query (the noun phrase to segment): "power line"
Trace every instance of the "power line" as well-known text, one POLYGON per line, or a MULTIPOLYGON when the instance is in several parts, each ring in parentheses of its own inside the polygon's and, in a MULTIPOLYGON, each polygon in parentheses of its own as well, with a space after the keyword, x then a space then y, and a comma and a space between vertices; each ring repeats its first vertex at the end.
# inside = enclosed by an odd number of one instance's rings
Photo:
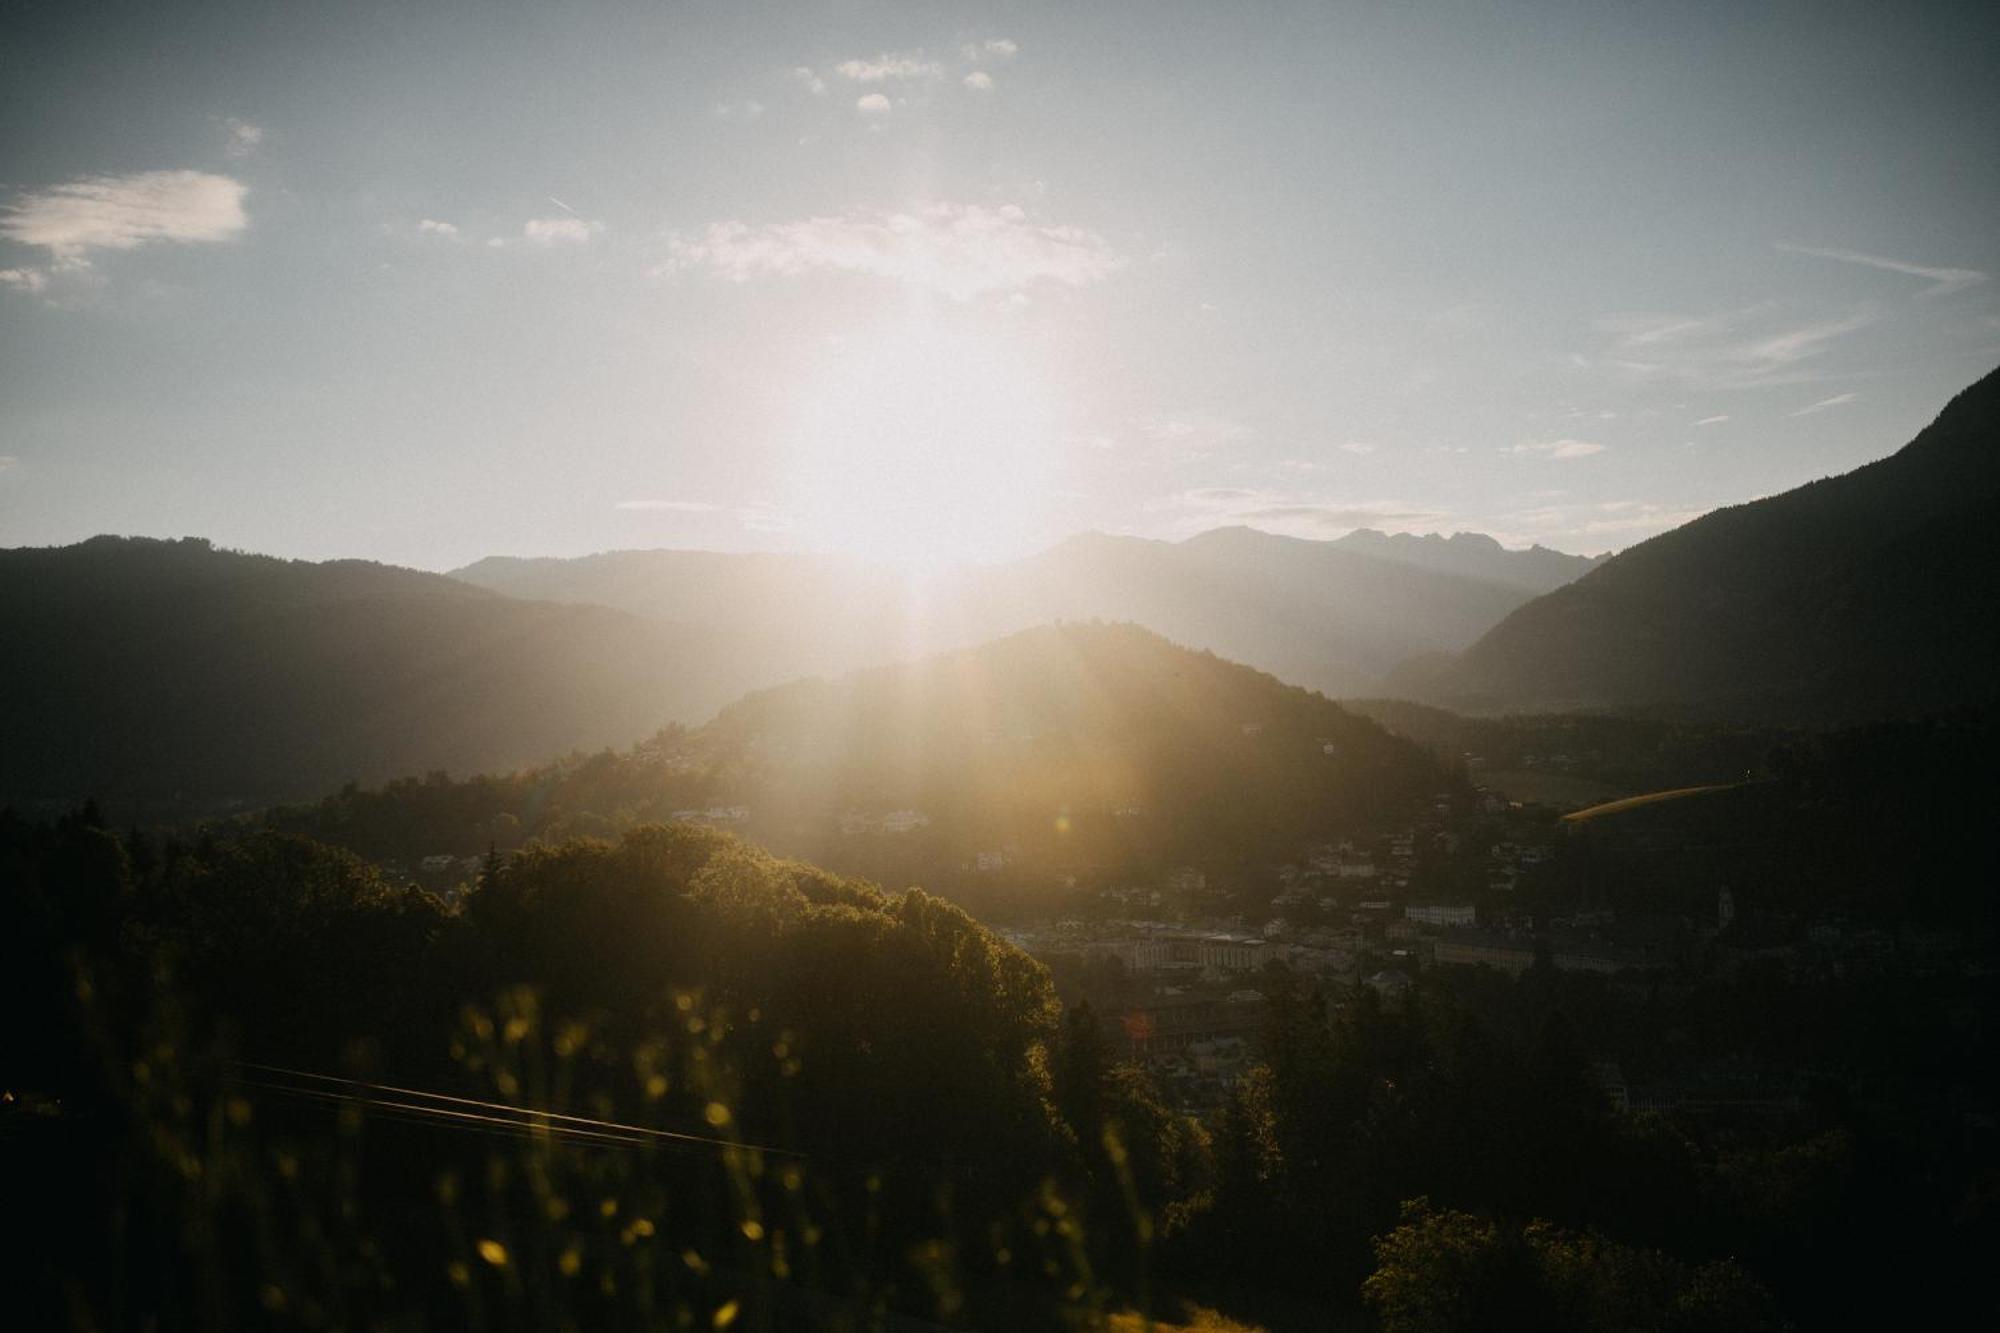
POLYGON ((427 1121, 446 1127, 628 1147, 658 1144, 739 1150, 806 1161, 805 1153, 728 1139, 661 1129, 407 1087, 248 1062, 233 1062, 236 1068, 303 1082, 298 1084, 238 1078, 241 1086, 323 1102, 359 1102, 401 1119, 427 1121))

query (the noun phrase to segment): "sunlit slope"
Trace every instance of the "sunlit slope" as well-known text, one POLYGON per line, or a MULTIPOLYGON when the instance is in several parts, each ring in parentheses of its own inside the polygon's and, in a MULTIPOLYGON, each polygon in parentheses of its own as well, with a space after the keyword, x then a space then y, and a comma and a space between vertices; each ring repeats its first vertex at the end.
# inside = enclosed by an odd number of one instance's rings
POLYGON ((1521 607, 1452 663, 1430 670, 1406 670, 1391 682, 1390 691, 1468 709, 1636 708, 1767 721, 1865 718, 1991 704, 2000 693, 1994 666, 2000 647, 2000 563, 1993 550, 2000 506, 2000 371, 1959 394, 1935 421, 1899 452, 1853 472, 1714 513, 1622 553, 1577 582, 1521 607))
POLYGON ((100 797, 122 803, 260 801, 321 793, 349 779, 368 781, 437 768, 476 771, 539 761, 575 747, 627 743, 677 716, 710 710, 723 699, 719 680, 701 697, 701 652, 665 625, 600 608, 527 602, 496 596, 441 576, 355 561, 314 564, 215 550, 205 542, 99 538, 72 547, 0 551, 0 680, 9 701, 0 758, 0 801, 100 797))
POLYGON ((827 681, 805 681, 745 697, 700 731, 668 733, 632 751, 448 786, 409 782, 380 793, 346 793, 284 816, 286 825, 388 859, 447 851, 464 856, 542 836, 616 830, 692 810, 786 853, 815 856, 843 871, 938 887, 1101 870, 1108 873, 1194 861, 1267 860, 1304 840, 1358 830, 1451 786, 1455 779, 1423 750, 1318 695, 1128 625, 1066 624, 1028 631, 967 651, 827 681))

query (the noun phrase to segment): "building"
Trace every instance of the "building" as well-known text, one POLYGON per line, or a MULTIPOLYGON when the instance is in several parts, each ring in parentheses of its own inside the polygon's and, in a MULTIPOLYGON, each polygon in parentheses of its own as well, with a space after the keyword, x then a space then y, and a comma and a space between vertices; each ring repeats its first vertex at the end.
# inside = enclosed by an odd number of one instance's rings
POLYGON ((1261 939, 1241 938, 1224 935, 1213 935, 1201 939, 1196 946, 1196 962, 1203 970, 1224 971, 1253 971, 1270 955, 1266 942, 1261 939))
POLYGON ((1588 939, 1558 939, 1539 941, 1524 936, 1457 930, 1436 937, 1432 955, 1435 964, 1486 965, 1516 976, 1534 965, 1538 943, 1546 946, 1551 966, 1563 971, 1611 974, 1664 966, 1666 960, 1644 950, 1608 944, 1588 939))
POLYGON ((1231 1038, 1253 1042, 1260 1035, 1264 1014, 1263 1003, 1197 999, 1146 1004, 1104 1017, 1103 1033, 1135 1057, 1152 1058, 1185 1052, 1198 1043, 1216 1042, 1231 1038))
POLYGON ((1476 924, 1476 908, 1470 904, 1426 903, 1406 905, 1404 912, 1406 921, 1417 924, 1436 926, 1468 927, 1476 924))

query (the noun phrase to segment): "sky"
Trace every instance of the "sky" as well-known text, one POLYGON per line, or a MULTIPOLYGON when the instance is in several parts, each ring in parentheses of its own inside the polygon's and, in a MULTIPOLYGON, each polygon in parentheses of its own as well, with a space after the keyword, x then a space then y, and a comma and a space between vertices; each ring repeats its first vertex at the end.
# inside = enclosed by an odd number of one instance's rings
POLYGON ((62 544, 103 532, 208 537, 220 545, 311 559, 356 556, 443 570, 489 554, 566 555, 629 547, 831 550, 915 564, 1014 557, 1086 529, 1172 538, 1235 522, 1298 536, 1469 530, 1585 554, 1628 546, 1712 508, 1776 492, 1892 452, 2000 354, 2000 5, 1764 4, 898 3, 177 4, 45 4, 9 18, 0 46, 0 546, 62 544))

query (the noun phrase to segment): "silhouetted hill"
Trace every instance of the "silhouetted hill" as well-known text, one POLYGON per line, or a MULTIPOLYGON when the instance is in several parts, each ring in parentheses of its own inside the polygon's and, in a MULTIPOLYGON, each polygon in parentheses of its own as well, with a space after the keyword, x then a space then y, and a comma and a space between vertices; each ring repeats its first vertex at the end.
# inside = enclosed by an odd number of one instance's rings
POLYGON ((836 855, 843 823, 900 810, 917 811, 954 851, 1013 849, 1025 860, 1083 865, 1141 857, 1211 857, 1278 847, 1380 814, 1395 803, 1434 793, 1445 778, 1425 753, 1318 695, 1216 656, 1180 647, 1134 625, 1069 623, 1027 631, 968 651, 857 674, 836 682, 805 681, 758 694, 726 709, 697 737, 709 760, 743 784, 727 794, 766 805, 756 820, 774 829, 819 829, 836 855))
POLYGON ((964 570, 915 584, 887 571, 825 557, 670 551, 614 552, 571 560, 487 559, 455 572, 455 577, 510 595, 599 603, 728 637, 744 685, 773 684, 806 673, 836 672, 966 646, 1058 619, 1124 620, 1332 694, 1362 692, 1413 653, 1457 651, 1568 568, 1577 573, 1590 562, 1545 551, 1505 552, 1487 538, 1389 538, 1361 533, 1339 542, 1310 541, 1229 527, 1179 542, 1087 534, 1010 565, 964 570))
POLYGON ((1588 556, 1574 555, 1535 545, 1523 550, 1509 550, 1486 534, 1459 532, 1451 535, 1398 533, 1392 534, 1360 528, 1331 544, 1341 549, 1397 563, 1545 593, 1574 581, 1608 559, 1608 555, 1588 556))
POLYGON ((370 781, 426 769, 493 770, 545 759, 575 747, 628 742, 679 714, 674 706, 712 708, 734 689, 696 669, 703 657, 665 625, 601 608, 513 600, 440 576, 359 561, 309 563, 217 550, 204 541, 100 537, 66 548, 0 550, 0 684, 10 702, 0 752, 0 802, 95 795, 124 803, 208 804, 305 796, 352 779, 370 781))
POLYGON ((1622 708, 1771 721, 1862 719, 1993 704, 2000 647, 2000 564, 1992 549, 2000 518, 2000 371, 1959 394, 1932 423, 1899 452, 1853 472, 1714 513, 1623 552, 1577 582, 1521 607, 1453 662, 1412 664, 1390 681, 1389 692, 1473 710, 1622 708))
POLYGON ((695 732, 669 731, 625 754, 582 757, 530 771, 457 783, 401 781, 380 792, 345 791, 317 806, 273 814, 280 825, 395 862, 443 852, 463 857, 541 837, 614 833, 642 822, 694 815, 791 854, 815 855, 839 870, 957 891, 1030 879, 1040 888, 1060 873, 1125 873, 1189 860, 1211 865, 1269 858, 1275 849, 1365 826, 1453 784, 1444 764, 1321 696, 1128 625, 1068 624, 1035 629, 969 650, 831 680, 806 680, 750 695, 695 732))

